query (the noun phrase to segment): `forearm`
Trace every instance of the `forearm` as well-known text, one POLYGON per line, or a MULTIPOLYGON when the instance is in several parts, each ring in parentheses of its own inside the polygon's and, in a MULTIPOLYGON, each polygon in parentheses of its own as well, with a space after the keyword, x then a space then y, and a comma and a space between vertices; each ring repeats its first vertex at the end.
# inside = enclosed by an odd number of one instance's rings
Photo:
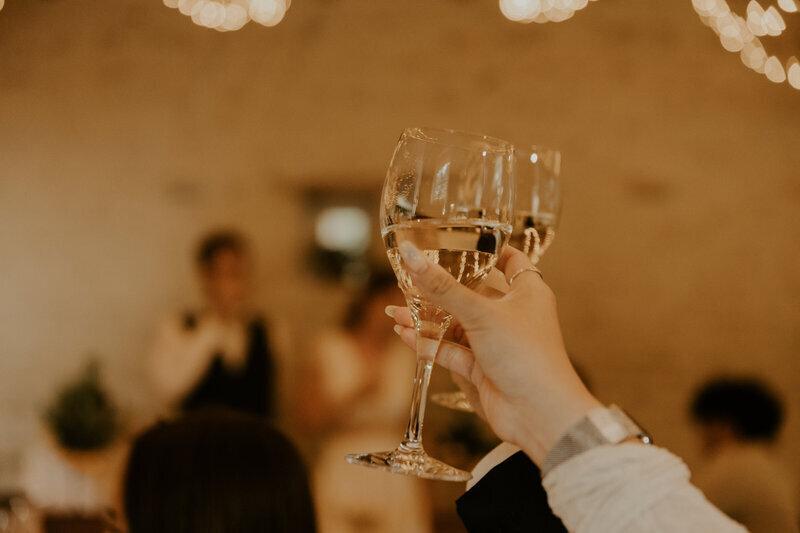
POLYGON ((599 446, 580 454, 558 466, 544 478, 543 484, 548 494, 549 504, 570 532, 617 533, 637 533, 679 531, 689 533, 701 533, 711 531, 718 533, 745 533, 745 529, 718 510, 689 482, 690 472, 681 460, 662 448, 632 444, 599 446))
POLYGON ((212 329, 203 328, 189 334, 181 332, 163 332, 151 353, 150 362, 150 371, 154 384, 160 393, 169 401, 174 401, 187 393, 202 377, 217 347, 218 339, 218 334, 212 329))

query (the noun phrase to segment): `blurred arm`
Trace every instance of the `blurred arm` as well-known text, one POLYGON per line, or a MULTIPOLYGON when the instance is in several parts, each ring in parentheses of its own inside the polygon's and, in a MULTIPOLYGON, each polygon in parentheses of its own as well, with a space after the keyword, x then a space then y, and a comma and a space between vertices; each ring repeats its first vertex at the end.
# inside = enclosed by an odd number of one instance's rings
POLYGON ((213 321, 203 320, 192 330, 185 329, 179 320, 174 318, 162 324, 149 358, 149 370, 153 383, 160 394, 171 403, 177 401, 189 391, 200 380, 213 356, 224 342, 223 331, 213 321))

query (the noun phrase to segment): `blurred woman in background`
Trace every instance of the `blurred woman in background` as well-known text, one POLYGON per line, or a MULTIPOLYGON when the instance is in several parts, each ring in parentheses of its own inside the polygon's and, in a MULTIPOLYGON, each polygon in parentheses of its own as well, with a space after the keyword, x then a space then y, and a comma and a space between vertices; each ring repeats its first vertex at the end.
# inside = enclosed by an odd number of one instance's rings
POLYGON ((170 407, 182 410, 193 410, 208 406, 218 406, 267 417, 275 414, 275 373, 273 351, 269 341, 267 324, 251 309, 251 261, 244 238, 231 230, 209 234, 199 245, 196 258, 197 271, 205 302, 201 309, 173 317, 161 325, 150 359, 150 372, 154 384, 170 407))
POLYGON ((350 305, 341 328, 322 332, 313 342, 309 357, 309 364, 297 403, 299 420, 318 444, 319 451, 314 469, 315 500, 318 506, 321 533, 361 532, 380 533, 408 532, 423 533, 430 530, 430 508, 424 497, 423 487, 418 479, 355 467, 345 462, 343 456, 355 449, 392 449, 408 414, 408 385, 413 379, 413 358, 405 347, 395 340, 391 324, 385 320, 384 307, 404 301, 392 272, 382 272, 372 276, 367 285, 350 305))

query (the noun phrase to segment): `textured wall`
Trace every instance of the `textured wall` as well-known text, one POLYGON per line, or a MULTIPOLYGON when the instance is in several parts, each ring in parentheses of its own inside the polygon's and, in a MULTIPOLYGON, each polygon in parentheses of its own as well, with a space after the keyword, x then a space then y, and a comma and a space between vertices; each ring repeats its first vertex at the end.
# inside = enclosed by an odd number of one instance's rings
POLYGON ((148 404, 141 361, 157 317, 191 302, 193 286, 187 257, 196 234, 212 224, 235 223, 254 235, 259 255, 263 307, 288 319, 297 340, 335 315, 343 294, 312 278, 299 265, 309 230, 298 192, 304 186, 337 183, 379 187, 393 144, 403 125, 421 124, 454 127, 562 147, 566 196, 563 225, 542 267, 557 292, 569 346, 603 398, 625 405, 664 443, 692 460, 693 445, 684 413, 687 396, 698 379, 720 370, 753 371, 770 378, 785 392, 793 410, 787 436, 800 439, 800 247, 800 93, 747 71, 696 18, 689 1, 600 0, 566 23, 522 26, 504 20, 491 0, 296 0, 283 23, 273 29, 252 25, 230 35, 202 29, 156 0, 9 0, 0 15, 0 440, 5 446, 25 441, 53 385, 77 370, 89 351, 105 357, 109 378, 132 414, 148 404))

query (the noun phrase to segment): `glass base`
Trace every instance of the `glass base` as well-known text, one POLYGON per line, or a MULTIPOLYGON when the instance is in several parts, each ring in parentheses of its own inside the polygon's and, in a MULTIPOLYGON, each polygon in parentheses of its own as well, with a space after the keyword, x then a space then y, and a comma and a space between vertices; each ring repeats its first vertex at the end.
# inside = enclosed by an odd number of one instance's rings
POLYGON ((422 478, 458 482, 464 482, 473 478, 470 473, 448 465, 427 455, 424 451, 416 452, 406 452, 398 450, 360 454, 349 454, 344 457, 349 463, 378 469, 398 474, 411 475, 422 478))
POLYGON ((474 413, 475 411, 466 394, 460 390, 456 392, 436 393, 430 395, 430 400, 441 406, 448 408, 465 412, 474 413))

